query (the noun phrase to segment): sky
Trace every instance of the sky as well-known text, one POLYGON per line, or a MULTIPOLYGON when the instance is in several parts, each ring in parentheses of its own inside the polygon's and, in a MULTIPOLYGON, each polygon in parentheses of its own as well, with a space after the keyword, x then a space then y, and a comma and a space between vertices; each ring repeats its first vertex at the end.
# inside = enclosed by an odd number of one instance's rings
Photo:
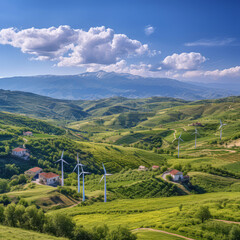
POLYGON ((93 72, 101 70, 109 72, 129 73, 147 77, 167 77, 185 81, 210 83, 215 82, 239 82, 240 74, 240 32, 239 28, 240 20, 240 1, 230 0, 130 0, 113 1, 103 0, 76 1, 72 0, 0 0, 0 77, 54 74, 58 75, 69 74, 78 74, 84 72, 93 72))

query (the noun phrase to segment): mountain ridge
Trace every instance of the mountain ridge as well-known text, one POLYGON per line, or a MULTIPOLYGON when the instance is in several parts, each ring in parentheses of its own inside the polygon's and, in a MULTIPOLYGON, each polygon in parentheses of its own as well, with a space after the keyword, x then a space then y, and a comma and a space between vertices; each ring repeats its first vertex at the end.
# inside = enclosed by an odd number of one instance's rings
POLYGON ((155 96, 179 98, 187 100, 195 100, 221 98, 233 95, 233 91, 213 88, 197 85, 168 78, 157 78, 143 77, 136 75, 121 73, 98 71, 100 72, 88 72, 75 75, 48 75, 26 76, 19 76, 7 78, 0 78, 0 88, 13 91, 17 90, 26 92, 30 92, 41 95, 59 99, 80 100, 78 99, 89 100, 93 100, 118 96, 130 98, 146 98, 155 96))

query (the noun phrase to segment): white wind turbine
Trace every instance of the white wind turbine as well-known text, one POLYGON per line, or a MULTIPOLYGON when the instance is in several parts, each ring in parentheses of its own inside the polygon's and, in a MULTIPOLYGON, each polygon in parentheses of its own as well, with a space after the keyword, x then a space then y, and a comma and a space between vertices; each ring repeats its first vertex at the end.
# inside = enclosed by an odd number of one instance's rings
POLYGON ((82 175, 83 179, 83 197, 82 201, 85 201, 85 189, 84 180, 85 174, 90 174, 90 172, 86 172, 84 171, 82 166, 84 165, 81 165, 81 170, 82 170, 80 175, 82 175))
POLYGON ((196 146, 197 140, 197 135, 199 135, 199 134, 196 127, 195 126, 195 131, 192 135, 196 134, 195 135, 195 150, 196 148, 197 144, 196 146))
POLYGON ((180 146, 180 141, 184 142, 183 141, 181 138, 182 133, 181 133, 178 138, 174 139, 175 140, 173 141, 178 140, 178 157, 179 159, 180 146))
POLYGON ((77 163, 73 171, 74 172, 77 167, 78 184, 78 193, 80 193, 80 175, 81 175, 79 171, 79 166, 82 166, 80 167, 85 166, 79 162, 79 157, 77 153, 77 163))
POLYGON ((102 177, 100 181, 100 183, 103 179, 104 177, 104 202, 107 202, 107 198, 106 191, 107 191, 106 186, 106 176, 109 176, 113 174, 109 174, 107 173, 103 163, 102 163, 104 171, 104 175, 102 177))
POLYGON ((228 124, 223 124, 221 120, 220 121, 220 128, 219 126, 220 132, 220 141, 222 138, 222 132, 223 126, 227 125, 228 124))
POLYGON ((60 161, 61 161, 61 165, 62 177, 62 186, 64 186, 64 176, 63 163, 69 164, 63 159, 64 151, 63 149, 63 151, 60 159, 55 162, 56 163, 60 161))

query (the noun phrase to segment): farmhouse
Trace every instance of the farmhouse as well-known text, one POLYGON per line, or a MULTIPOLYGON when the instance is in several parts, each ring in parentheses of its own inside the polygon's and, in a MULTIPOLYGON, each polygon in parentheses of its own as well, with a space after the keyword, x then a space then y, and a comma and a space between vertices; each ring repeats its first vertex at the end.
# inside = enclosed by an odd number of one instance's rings
POLYGON ((171 170, 169 173, 172 177, 174 182, 175 181, 179 181, 183 179, 183 173, 175 169, 171 170))
POLYGON ((154 165, 152 166, 152 170, 156 170, 160 168, 158 167, 160 166, 154 165))
POLYGON ((30 156, 30 154, 29 154, 27 149, 18 147, 19 148, 16 148, 12 150, 12 155, 23 159, 28 160, 30 156))
POLYGON ((25 174, 29 176, 34 178, 38 178, 39 177, 39 173, 43 172, 42 171, 42 169, 38 167, 33 167, 35 168, 32 168, 24 172, 25 174))
POLYGON ((57 185, 59 182, 59 175, 55 174, 56 173, 48 172, 49 173, 41 172, 43 173, 39 173, 39 180, 43 182, 44 184, 49 185, 57 185))
POLYGON ((146 167, 141 165, 142 166, 139 166, 138 170, 144 171, 148 169, 146 167))
POLYGON ((32 136, 34 134, 30 131, 27 131, 22 133, 24 134, 22 135, 27 136, 32 136))

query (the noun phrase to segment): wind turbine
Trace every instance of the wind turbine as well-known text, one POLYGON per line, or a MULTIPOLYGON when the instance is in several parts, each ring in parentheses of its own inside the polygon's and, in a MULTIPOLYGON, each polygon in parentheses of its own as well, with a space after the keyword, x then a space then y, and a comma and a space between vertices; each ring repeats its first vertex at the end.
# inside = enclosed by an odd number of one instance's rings
POLYGON ((219 126, 220 132, 220 141, 222 138, 222 132, 223 126, 227 125, 228 124, 223 124, 221 120, 220 121, 220 128, 219 126))
POLYGON ((55 162, 56 163, 60 161, 61 161, 61 165, 62 177, 62 186, 64 186, 64 177, 63 164, 64 163, 68 164, 63 158, 64 153, 64 149, 63 151, 60 159, 55 162))
POLYGON ((178 159, 179 157, 180 145, 180 141, 184 142, 183 141, 181 138, 182 132, 179 137, 174 140, 174 141, 177 140, 178 140, 178 159))
POLYGON ((113 174, 109 174, 107 173, 103 163, 102 163, 104 171, 104 175, 102 177, 100 181, 100 183, 103 179, 104 177, 104 202, 107 202, 106 187, 106 176, 109 176, 113 174))
POLYGON ((85 166, 79 162, 79 157, 77 153, 77 163, 73 171, 74 172, 77 167, 78 184, 78 193, 80 193, 80 175, 81 175, 79 171, 79 166, 82 166, 80 167, 85 166))
POLYGON ((85 173, 86 174, 90 174, 90 172, 86 172, 84 171, 82 166, 84 165, 81 165, 81 170, 82 170, 80 175, 82 175, 83 179, 83 197, 82 201, 85 201, 85 191, 84 178, 85 173))
POLYGON ((195 135, 195 150, 196 148, 197 139, 197 135, 199 135, 199 134, 196 127, 195 126, 195 131, 192 135, 196 134, 195 135))

